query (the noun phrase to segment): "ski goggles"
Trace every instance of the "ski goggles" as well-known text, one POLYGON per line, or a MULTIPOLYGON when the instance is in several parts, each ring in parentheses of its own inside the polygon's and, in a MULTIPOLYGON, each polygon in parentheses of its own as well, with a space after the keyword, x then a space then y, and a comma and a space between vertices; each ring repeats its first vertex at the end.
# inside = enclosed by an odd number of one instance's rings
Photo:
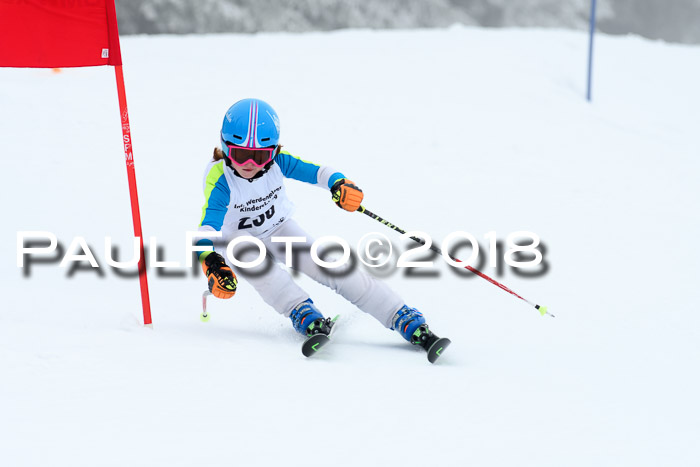
POLYGON ((251 161, 257 168, 262 168, 272 160, 276 147, 262 148, 245 148, 226 142, 226 145, 228 149, 228 157, 235 165, 244 165, 251 161))

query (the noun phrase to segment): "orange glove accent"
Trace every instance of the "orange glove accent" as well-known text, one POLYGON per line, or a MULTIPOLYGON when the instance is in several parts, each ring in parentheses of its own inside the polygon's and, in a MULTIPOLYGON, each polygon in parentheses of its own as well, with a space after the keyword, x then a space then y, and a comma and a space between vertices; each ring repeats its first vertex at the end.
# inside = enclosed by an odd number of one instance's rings
POLYGON ((235 295, 237 287, 237 280, 236 276, 230 268, 225 262, 222 256, 215 252, 208 254, 202 263, 203 270, 208 279, 208 287, 210 292, 217 298, 226 299, 233 297, 235 295))
POLYGON ((358 210, 364 197, 362 190, 357 187, 354 182, 346 179, 340 179, 334 183, 331 189, 333 200, 338 206, 345 210, 352 212, 358 210))

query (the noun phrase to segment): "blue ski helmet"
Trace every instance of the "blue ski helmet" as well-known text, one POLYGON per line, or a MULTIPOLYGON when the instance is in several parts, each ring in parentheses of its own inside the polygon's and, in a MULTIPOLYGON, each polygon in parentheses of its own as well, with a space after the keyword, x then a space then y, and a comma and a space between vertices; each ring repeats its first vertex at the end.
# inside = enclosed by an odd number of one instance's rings
POLYGON ((270 105, 259 99, 249 98, 238 101, 227 110, 224 118, 221 131, 221 140, 223 153, 229 158, 229 144, 251 149, 277 147, 279 143, 280 127, 278 115, 270 105))

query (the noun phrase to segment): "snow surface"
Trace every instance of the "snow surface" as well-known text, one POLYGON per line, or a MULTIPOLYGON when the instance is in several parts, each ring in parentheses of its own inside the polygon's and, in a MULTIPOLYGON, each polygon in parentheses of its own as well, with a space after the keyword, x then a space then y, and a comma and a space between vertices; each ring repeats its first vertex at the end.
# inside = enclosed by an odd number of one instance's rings
MULTIPOLYGON (((518 229, 536 232, 546 246, 547 274, 525 279, 506 267, 501 275, 487 265, 483 270, 534 302, 547 305, 557 318, 540 317, 535 309, 477 277, 461 277, 444 267, 436 268, 440 277, 408 277, 391 269, 384 280, 425 313, 432 328, 454 342, 437 365, 430 365, 422 354, 335 294, 303 277, 299 280, 326 314, 341 313, 334 344, 310 360, 300 354, 301 338, 242 281, 237 296, 228 302, 210 299, 211 322, 199 322, 203 276, 161 277, 149 270, 154 330, 142 327, 138 281, 120 278, 111 270, 78 270, 72 277, 56 263, 33 265, 29 278, 16 265, 17 231, 53 231, 65 248, 75 236, 84 236, 103 267, 105 235, 127 251, 132 232, 113 69, 0 70, 0 145, 4 162, 0 180, 3 215, 0 248, 0 463, 4 466, 380 465, 561 466, 700 466, 698 237, 698 122, 700 118, 700 48, 652 42, 633 37, 598 37, 593 104, 585 102, 586 35, 578 32, 455 28, 447 30, 124 38, 122 43, 144 232, 165 247, 165 260, 184 262, 184 232, 195 228, 202 212, 201 174, 217 139, 223 112, 237 99, 254 95, 271 102, 281 116, 283 144, 296 155, 341 169, 364 189, 367 208, 406 229, 428 231, 437 242, 456 229, 471 232, 486 246, 483 235, 494 230, 501 241, 518 229)), ((398 235, 365 216, 343 212, 319 189, 289 180, 287 188, 297 205, 296 219, 314 235, 341 235, 353 244, 366 232, 384 232, 400 247, 398 235)))

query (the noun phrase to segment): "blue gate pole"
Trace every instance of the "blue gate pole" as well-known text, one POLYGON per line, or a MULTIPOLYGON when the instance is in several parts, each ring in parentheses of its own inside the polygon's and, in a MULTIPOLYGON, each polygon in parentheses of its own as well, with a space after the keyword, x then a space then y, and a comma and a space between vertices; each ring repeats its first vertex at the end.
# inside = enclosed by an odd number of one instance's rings
POLYGON ((587 94, 587 100, 590 102, 592 98, 591 90, 592 86, 592 78, 593 56, 593 47, 594 37, 596 26, 596 6, 597 0, 591 0, 590 27, 589 49, 588 66, 587 94))

